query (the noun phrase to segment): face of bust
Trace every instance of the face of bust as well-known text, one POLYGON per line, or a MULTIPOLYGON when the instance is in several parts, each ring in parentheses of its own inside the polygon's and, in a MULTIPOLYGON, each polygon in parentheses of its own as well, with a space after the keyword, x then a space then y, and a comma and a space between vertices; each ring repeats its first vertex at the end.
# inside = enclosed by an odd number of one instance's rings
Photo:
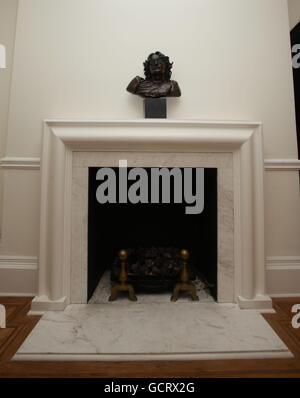
POLYGON ((149 60, 150 65, 149 69, 150 69, 151 76, 153 80, 163 80, 165 74, 166 66, 163 60, 159 58, 160 57, 156 54, 153 54, 151 57, 150 62, 149 60))

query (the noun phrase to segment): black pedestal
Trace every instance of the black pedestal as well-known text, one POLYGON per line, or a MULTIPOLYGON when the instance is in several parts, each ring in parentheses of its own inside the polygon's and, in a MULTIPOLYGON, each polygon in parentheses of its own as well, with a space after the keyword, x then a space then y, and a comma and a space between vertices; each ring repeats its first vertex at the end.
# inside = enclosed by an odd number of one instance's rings
POLYGON ((166 102, 166 98, 145 98, 144 100, 145 118, 166 118, 167 116, 166 102))

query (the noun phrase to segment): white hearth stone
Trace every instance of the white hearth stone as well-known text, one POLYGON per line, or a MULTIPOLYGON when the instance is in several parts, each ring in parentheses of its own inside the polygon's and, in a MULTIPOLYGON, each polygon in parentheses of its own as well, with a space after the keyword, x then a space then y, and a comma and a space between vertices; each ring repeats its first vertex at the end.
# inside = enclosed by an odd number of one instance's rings
POLYGON ((46 312, 14 356, 13 360, 145 360, 162 359, 173 360, 239 358, 280 358, 293 356, 288 349, 257 310, 242 310, 235 304, 220 304, 213 302, 206 303, 202 302, 149 303, 133 302, 127 301, 126 305, 122 302, 117 301, 113 304, 74 304, 67 306, 64 311, 50 311, 46 312))
MULTIPOLYGON (((111 302, 108 301, 111 291, 110 271, 105 271, 93 295, 89 300, 89 304, 105 304, 103 303, 117 304, 121 303, 128 304, 128 292, 119 292, 116 300, 111 302)), ((147 293, 141 293, 137 294, 138 302, 141 303, 169 303, 172 292, 167 293, 155 293, 151 294, 147 293)), ((198 297, 200 302, 214 302, 213 298, 206 289, 204 284, 201 280, 197 279, 194 282, 196 288, 198 297)), ((191 294, 188 292, 180 293, 179 302, 191 302, 191 294)))

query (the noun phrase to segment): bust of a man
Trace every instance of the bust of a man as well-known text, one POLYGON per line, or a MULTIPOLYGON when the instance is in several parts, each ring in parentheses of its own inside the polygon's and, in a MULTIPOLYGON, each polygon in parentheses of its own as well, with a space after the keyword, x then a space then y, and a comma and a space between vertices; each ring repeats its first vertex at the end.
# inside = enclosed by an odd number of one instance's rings
POLYGON ((170 80, 171 74, 171 70, 173 63, 170 63, 169 58, 158 51, 150 54, 144 64, 145 79, 137 76, 129 83, 127 89, 130 93, 138 95, 144 98, 149 97, 153 98, 166 97, 178 97, 182 95, 178 84, 175 80, 170 80))

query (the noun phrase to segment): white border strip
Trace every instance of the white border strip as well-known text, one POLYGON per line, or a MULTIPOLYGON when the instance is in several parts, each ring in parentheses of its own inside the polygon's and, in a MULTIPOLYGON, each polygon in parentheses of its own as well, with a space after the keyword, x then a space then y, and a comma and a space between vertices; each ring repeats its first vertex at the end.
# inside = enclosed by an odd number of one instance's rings
MULTIPOLYGON (((40 158, 11 157, 5 157, 0 159, 0 168, 5 169, 23 169, 40 170, 40 158)), ((264 166, 266 171, 300 171, 300 160, 294 159, 264 159, 264 166)))
POLYGON ((268 171, 299 171, 300 169, 300 160, 294 159, 266 159, 264 160, 265 170, 268 171))
POLYGON ((289 270, 300 270, 300 256, 275 256, 273 257, 267 257, 266 262, 266 268, 268 271, 275 270, 284 270, 282 271, 289 270))
POLYGON ((300 293, 273 293, 268 295, 271 297, 272 298, 300 298, 300 293))
POLYGON ((40 168, 40 158, 33 158, 13 157, 5 157, 1 159, 0 160, 0 168, 7 169, 28 169, 39 170, 40 168))
POLYGON ((12 256, 0 255, 0 269, 14 269, 33 270, 37 270, 38 266, 38 261, 37 257, 23 256, 12 256))
POLYGON ((189 353, 159 354, 108 354, 45 354, 27 354, 17 353, 12 359, 12 361, 142 361, 165 360, 169 361, 180 360, 186 361, 191 360, 206 360, 229 359, 255 359, 278 358, 294 358, 293 354, 288 350, 259 351, 218 352, 189 353))
MULTIPOLYGON (((31 293, 25 292, 27 293, 14 293, 8 292, 10 293, 5 292, 1 292, 0 295, 0 297, 35 297, 36 295, 37 294, 33 292, 31 293)), ((32 314, 27 314, 30 315, 32 314)), ((33 315, 35 315, 34 313, 33 315)), ((39 316, 39 313, 38 314, 39 316)))

